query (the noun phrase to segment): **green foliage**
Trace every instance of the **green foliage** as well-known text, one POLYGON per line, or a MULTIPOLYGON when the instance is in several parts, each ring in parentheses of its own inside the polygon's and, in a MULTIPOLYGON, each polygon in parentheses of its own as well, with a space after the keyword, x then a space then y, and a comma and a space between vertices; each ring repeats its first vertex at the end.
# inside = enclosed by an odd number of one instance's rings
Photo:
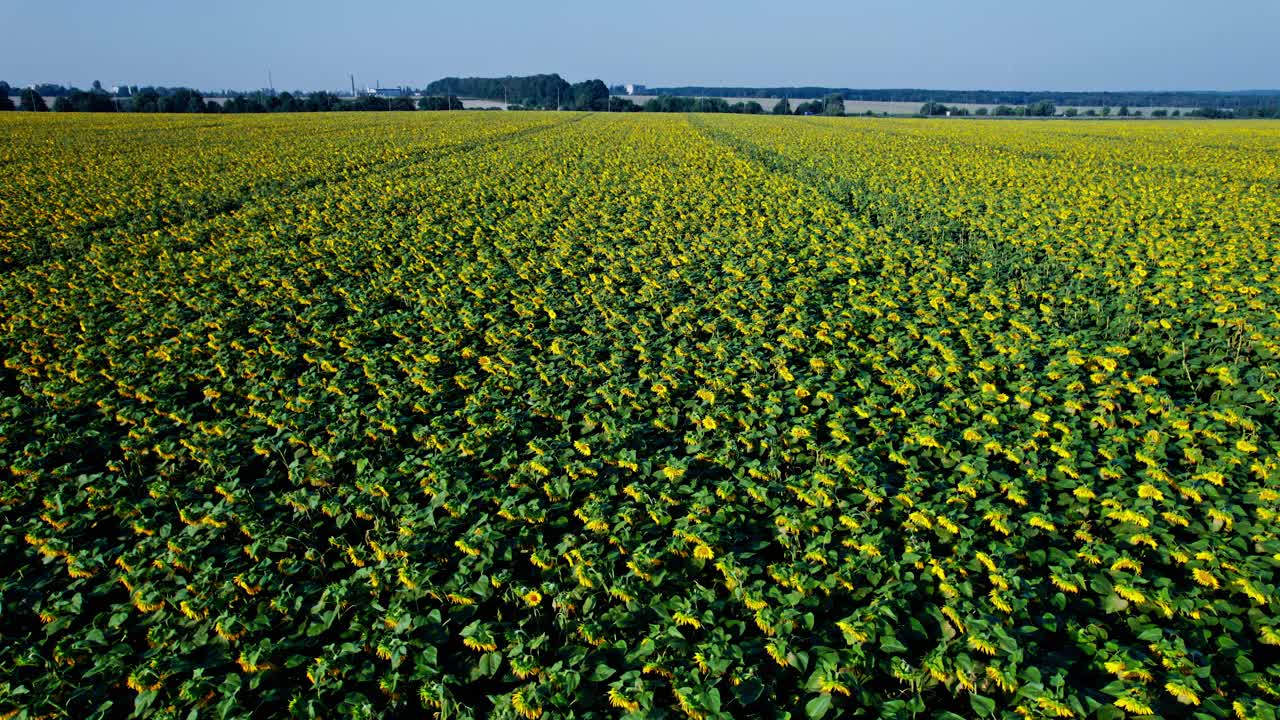
POLYGON ((444 110, 459 110, 463 109, 463 104, 457 97, 453 96, 446 98, 442 96, 424 96, 418 100, 418 109, 423 110, 439 111, 444 110))
POLYGON ((58 97, 55 101, 53 110, 57 112, 115 112, 117 108, 115 103, 111 97, 103 93, 75 91, 68 95, 58 97))
POLYGON ((31 88, 25 88, 19 93, 20 99, 18 109, 22 111, 35 112, 43 112, 49 110, 43 97, 35 90, 31 88))

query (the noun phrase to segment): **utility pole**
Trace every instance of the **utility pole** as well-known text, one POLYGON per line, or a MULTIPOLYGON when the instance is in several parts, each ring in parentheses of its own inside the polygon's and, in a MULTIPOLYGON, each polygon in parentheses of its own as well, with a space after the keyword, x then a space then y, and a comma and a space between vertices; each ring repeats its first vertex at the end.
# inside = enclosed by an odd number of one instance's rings
POLYGON ((350 74, 351 96, 354 99, 356 95, 354 79, 354 73, 350 74))
POLYGON ((271 95, 274 96, 274 88, 273 83, 272 72, 269 67, 267 72, 268 76, 268 90, 271 95))

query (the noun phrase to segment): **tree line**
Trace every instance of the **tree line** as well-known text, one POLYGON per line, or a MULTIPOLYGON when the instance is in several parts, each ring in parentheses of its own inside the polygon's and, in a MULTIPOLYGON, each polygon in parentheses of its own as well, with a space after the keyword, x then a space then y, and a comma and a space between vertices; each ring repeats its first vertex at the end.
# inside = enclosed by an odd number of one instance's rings
MULTIPOLYGON (((330 92, 290 93, 236 93, 221 103, 206 99, 200 91, 183 87, 126 86, 109 93, 96 80, 90 90, 47 84, 20 89, 16 105, 11 98, 14 89, 0 80, 0 110, 79 112, 247 113, 363 111, 461 110, 461 96, 505 102, 511 110, 565 110, 631 112, 690 112, 764 114, 765 108, 758 102, 747 98, 733 103, 713 93, 743 93, 740 97, 751 98, 750 92, 779 92, 783 96, 770 111, 773 115, 844 115, 844 100, 876 100, 898 91, 855 91, 854 98, 841 91, 815 93, 828 88, 679 88, 706 91, 702 94, 659 94, 640 105, 627 98, 613 96, 599 78, 570 84, 556 73, 518 77, 488 78, 444 78, 428 84, 420 98, 367 96, 344 98, 330 92), (819 99, 790 103, 790 92, 819 99), (53 97, 53 108, 48 107, 45 97, 53 97)), ((1187 115, 1205 118, 1280 118, 1280 94, 1146 93, 1058 93, 1086 105, 1085 100, 1116 97, 1134 97, 1148 103, 1155 98, 1189 106, 1191 97, 1248 98, 1255 104, 1232 107, 1212 105, 1193 108, 1187 115)), ((1060 103, 1048 98, 973 110, 945 103, 973 102, 995 95, 994 91, 929 91, 939 97, 926 99, 917 115, 1054 117, 1060 103), (969 99, 947 100, 957 96, 969 99)), ((1112 103, 1100 103, 1101 110, 1066 108, 1062 116, 1112 116, 1112 103)), ((1120 103, 1116 117, 1138 117, 1144 113, 1128 108, 1137 103, 1120 103)), ((1180 110, 1150 110, 1151 117, 1179 116, 1180 110)))
POLYGON ((803 97, 822 97, 837 93, 852 101, 946 103, 1025 106, 1044 101, 1060 106, 1191 107, 1230 111, 1237 117, 1251 109, 1261 109, 1273 112, 1280 104, 1280 90, 1235 92, 1191 91, 1156 91, 1102 92, 955 90, 896 89, 860 89, 811 86, 797 87, 720 87, 682 86, 678 87, 650 88, 646 92, 658 95, 752 98, 803 97))
MULTIPOLYGON (((917 114, 924 116, 989 116, 1046 117, 1057 116, 1057 107, 1053 103, 1043 100, 1024 106, 999 105, 993 108, 982 107, 972 110, 959 106, 949 106, 942 103, 929 101, 923 104, 917 114)), ((1280 106, 1245 108, 1237 110, 1215 108, 1194 108, 1187 111, 1185 116, 1215 119, 1250 118, 1280 118, 1280 106)), ((1073 107, 1065 109, 1060 116, 1069 118, 1082 117, 1144 117, 1142 109, 1131 109, 1125 104, 1116 109, 1107 106, 1082 110, 1073 107)), ((1184 114, 1180 109, 1157 108, 1150 110, 1149 116, 1154 118, 1179 117, 1184 114)))
POLYGON ((329 92, 293 93, 247 93, 232 96, 221 103, 206 99, 201 92, 188 88, 133 87, 125 94, 113 95, 102 90, 96 82, 93 90, 64 89, 52 96, 54 101, 51 109, 37 86, 19 90, 16 106, 10 97, 13 90, 8 83, 0 81, 0 110, 74 112, 208 113, 261 113, 292 112, 448 110, 462 110, 464 105, 457 96, 425 96, 415 100, 407 97, 390 98, 363 96, 348 99, 329 92))

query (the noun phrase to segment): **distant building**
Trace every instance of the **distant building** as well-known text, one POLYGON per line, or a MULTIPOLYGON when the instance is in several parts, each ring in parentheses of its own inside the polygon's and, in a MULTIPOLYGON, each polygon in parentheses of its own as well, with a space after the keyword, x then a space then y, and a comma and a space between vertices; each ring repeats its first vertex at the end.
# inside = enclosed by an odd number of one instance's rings
POLYGON ((377 87, 366 89, 366 95, 375 96, 385 98, 395 98, 408 96, 409 92, 404 88, 388 88, 377 87))
POLYGON ((645 85, 629 83, 625 85, 626 95, 632 95, 643 94, 647 89, 645 85))

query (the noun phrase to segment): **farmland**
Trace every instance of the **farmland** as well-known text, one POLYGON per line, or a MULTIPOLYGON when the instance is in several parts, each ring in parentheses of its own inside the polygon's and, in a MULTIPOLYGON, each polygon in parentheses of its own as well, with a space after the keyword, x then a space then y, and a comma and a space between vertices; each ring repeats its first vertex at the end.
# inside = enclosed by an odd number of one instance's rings
POLYGON ((457 112, 218 117, 0 114, 0 717, 635 717, 1173 717, 1271 719, 1280 700, 1280 426, 1280 122, 991 123, 880 119, 457 112))

